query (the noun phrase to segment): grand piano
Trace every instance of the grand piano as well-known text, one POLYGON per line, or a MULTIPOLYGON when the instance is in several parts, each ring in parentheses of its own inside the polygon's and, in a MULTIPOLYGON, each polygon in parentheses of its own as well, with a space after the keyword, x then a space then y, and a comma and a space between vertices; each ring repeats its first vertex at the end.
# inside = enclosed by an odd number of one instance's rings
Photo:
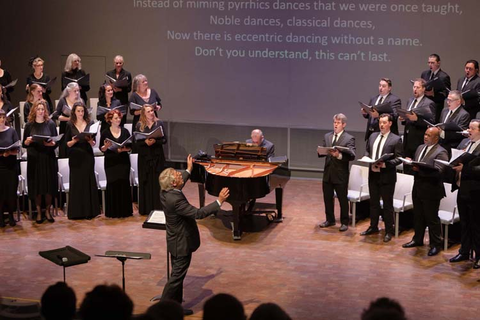
POLYGON ((194 157, 193 169, 190 180, 199 184, 199 198, 201 207, 205 206, 205 189, 210 195, 217 196, 223 187, 229 187, 230 195, 227 201, 232 205, 233 211, 232 231, 234 240, 240 240, 242 232, 242 220, 245 215, 253 213, 247 210, 247 203, 253 204, 256 199, 264 197, 275 189, 277 215, 275 221, 280 223, 283 219, 282 212, 283 188, 290 178, 290 172, 287 167, 287 160, 286 156, 267 159, 266 154, 266 148, 246 143, 231 142, 214 145, 215 157, 199 156, 194 157))

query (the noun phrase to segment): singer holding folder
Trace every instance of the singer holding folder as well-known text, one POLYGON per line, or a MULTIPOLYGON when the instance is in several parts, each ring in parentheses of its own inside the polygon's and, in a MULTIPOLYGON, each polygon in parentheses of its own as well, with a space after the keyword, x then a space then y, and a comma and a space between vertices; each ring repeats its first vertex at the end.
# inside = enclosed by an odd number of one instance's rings
POLYGON ((87 109, 83 102, 76 102, 73 106, 69 122, 67 124, 65 139, 68 148, 68 152, 70 172, 70 193, 68 211, 68 219, 74 219, 93 218, 100 214, 100 210, 97 185, 94 173, 94 156, 92 147, 95 144, 94 135, 88 135, 83 139, 77 137, 80 133, 88 131, 92 123, 87 109))
MULTIPOLYGON (((121 102, 115 98, 113 86, 109 84, 105 84, 100 87, 99 92, 99 96, 98 105, 104 108, 113 109, 121 106, 121 102)), ((102 132, 109 127, 109 123, 105 120, 106 114, 101 112, 97 108, 97 120, 101 120, 101 132, 102 132)), ((121 126, 123 127, 126 122, 126 116, 121 119, 121 126)))
POLYGON ((39 224, 43 222, 41 211, 42 197, 45 198, 46 213, 45 214, 47 221, 53 223, 54 219, 50 213, 53 198, 56 194, 58 189, 58 180, 57 178, 58 166, 54 151, 57 146, 54 141, 46 140, 34 140, 32 136, 37 135, 50 137, 57 136, 57 132, 55 124, 49 117, 46 100, 39 100, 33 104, 28 117, 28 122, 25 126, 23 141, 23 147, 27 149, 27 171, 28 195, 30 199, 35 202, 37 213, 36 222, 39 224))
MULTIPOLYGON (((145 138, 147 139, 136 138, 136 143, 138 151, 139 194, 139 213, 142 215, 147 215, 153 210, 161 210, 162 208, 159 197, 160 189, 158 182, 158 177, 164 168, 165 160, 163 146, 167 141, 165 135, 159 138, 145 138)), ((157 130, 161 130, 165 133, 162 121, 157 118, 155 114, 155 106, 146 104, 142 107, 139 121, 136 126, 135 131, 143 133, 148 133, 157 130)))
MULTIPOLYGON (((29 59, 29 65, 34 71, 28 76, 26 80, 27 84, 27 88, 26 89, 28 93, 29 86, 33 84, 39 84, 42 88, 42 98, 46 100, 51 108, 49 110, 52 114, 53 105, 50 97, 51 91, 51 87, 48 85, 51 79, 49 75, 44 72, 44 61, 40 56, 35 56, 29 59)), ((56 81, 54 79, 51 84, 56 81)))
POLYGON ((325 147, 340 146, 349 148, 348 152, 342 152, 336 149, 332 150, 325 156, 319 154, 318 157, 325 157, 325 163, 322 183, 325 208, 326 220, 318 226, 322 228, 330 227, 335 225, 334 206, 334 192, 336 192, 339 200, 341 213, 340 216, 341 225, 339 231, 343 232, 348 230, 348 224, 349 220, 348 211, 348 200, 349 162, 355 160, 355 138, 351 135, 344 131, 347 123, 347 118, 344 114, 340 113, 333 116, 333 132, 325 134, 323 145, 325 147))
MULTIPOLYGON (((77 54, 71 53, 67 58, 64 69, 61 76, 62 88, 63 91, 68 84, 73 81, 74 82, 79 80, 87 75, 83 69, 82 71, 81 58, 77 54)), ((80 86, 80 96, 86 104, 87 98, 86 92, 90 90, 89 80, 81 85, 80 86)))
MULTIPOLYGON (((16 157, 18 149, 4 150, 0 154, 0 175, 2 178, 0 185, 0 208, 2 212, 0 216, 0 227, 5 227, 3 212, 4 205, 6 204, 8 208, 9 220, 10 226, 15 226, 16 224, 13 214, 17 195, 18 181, 18 173, 16 157)), ((19 140, 17 133, 14 129, 6 125, 6 114, 4 110, 0 109, 0 147, 6 148, 12 145, 19 140)))
POLYGON ((123 114, 118 110, 110 110, 105 117, 105 121, 111 126, 102 132, 100 143, 100 149, 105 155, 105 159, 104 163, 107 181, 106 194, 105 198, 106 206, 105 216, 114 218, 119 217, 127 217, 132 215, 132 202, 129 176, 130 178, 130 161, 129 154, 131 144, 120 147, 114 148, 115 143, 121 144, 130 139, 131 136, 127 129, 121 127, 123 114))
MULTIPOLYGON (((133 80, 133 93, 131 94, 129 102, 138 105, 142 106, 147 104, 155 106, 155 116, 158 116, 156 111, 162 108, 160 96, 158 94, 155 90, 150 88, 147 77, 142 74, 137 74, 133 80)), ((133 128, 136 128, 140 117, 141 109, 135 109, 130 106, 130 114, 134 116, 133 121, 133 128)))

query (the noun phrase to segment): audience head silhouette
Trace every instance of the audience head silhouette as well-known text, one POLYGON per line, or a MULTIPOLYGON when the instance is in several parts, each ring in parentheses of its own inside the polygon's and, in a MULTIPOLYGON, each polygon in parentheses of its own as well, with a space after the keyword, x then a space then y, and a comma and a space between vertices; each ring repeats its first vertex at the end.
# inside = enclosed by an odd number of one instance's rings
POLYGON ((364 310, 361 317, 361 320, 407 320, 403 307, 396 301, 385 297, 382 297, 370 303, 369 308, 364 310))
POLYGON ((105 320, 109 319, 116 320, 127 320, 131 319, 133 308, 133 302, 122 290, 118 285, 98 285, 91 291, 87 293, 81 305, 79 312, 82 320, 105 320))
POLYGON ((265 303, 260 305, 253 311, 253 312, 250 318, 250 320, 291 320, 291 318, 281 307, 274 303, 265 303))
POLYGON ((76 296, 72 288, 69 287, 66 283, 62 282, 57 282, 56 284, 49 286, 43 294, 41 300, 41 313, 45 320, 69 320, 74 318, 76 311, 76 296))
POLYGON ((208 299, 204 305, 203 310, 203 320, 223 320, 227 319, 232 320, 246 320, 244 309, 242 303, 236 298, 230 294, 220 293, 208 299))
POLYGON ((184 315, 182 306, 178 302, 170 300, 165 300, 157 303, 149 307, 146 313, 152 320, 184 320, 184 315))

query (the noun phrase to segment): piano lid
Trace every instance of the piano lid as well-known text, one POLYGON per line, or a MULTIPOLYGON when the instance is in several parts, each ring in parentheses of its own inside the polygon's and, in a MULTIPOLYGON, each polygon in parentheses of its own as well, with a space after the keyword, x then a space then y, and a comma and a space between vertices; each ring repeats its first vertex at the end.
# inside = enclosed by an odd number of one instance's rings
POLYGON ((215 158, 220 159, 248 160, 259 161, 267 161, 267 151, 265 147, 261 147, 255 144, 248 143, 232 142, 224 142, 223 144, 214 144, 215 154, 215 158))

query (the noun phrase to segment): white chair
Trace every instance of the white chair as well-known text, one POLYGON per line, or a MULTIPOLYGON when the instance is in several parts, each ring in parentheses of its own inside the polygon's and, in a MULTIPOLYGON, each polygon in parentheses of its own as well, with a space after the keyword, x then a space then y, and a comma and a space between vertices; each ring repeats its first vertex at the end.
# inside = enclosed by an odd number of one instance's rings
POLYGON ((124 127, 129 131, 130 135, 132 135, 132 128, 133 124, 131 123, 125 123, 124 127))
MULTIPOLYGON (((21 172, 20 176, 22 193, 23 196, 27 196, 28 207, 29 213, 29 218, 31 221, 32 217, 32 207, 30 199, 28 197, 28 182, 27 184, 28 179, 27 174, 27 161, 23 161, 21 162, 20 163, 20 168, 21 172)), ((20 180, 19 183, 20 185, 20 180)))
MULTIPOLYGON (((23 145, 20 149, 19 155, 16 157, 20 160, 26 160, 27 158, 27 152, 26 148, 23 148, 23 145)), ((20 131, 20 140, 23 141, 24 135, 24 128, 21 128, 20 131)))
POLYGON ((24 128, 26 118, 25 120, 24 117, 24 109, 25 101, 20 101, 19 104, 19 111, 18 115, 19 119, 20 128, 24 128))
POLYGON ((349 181, 348 188, 348 195, 347 195, 351 210, 352 214, 352 227, 355 227, 356 219, 356 207, 359 202, 370 199, 368 183, 368 174, 369 168, 364 166, 352 165, 350 169, 349 181))
POLYGON ((91 113, 91 114, 90 118, 94 120, 98 119, 97 118, 97 108, 99 99, 97 98, 90 98, 89 101, 89 110, 91 113))
POLYGON ((412 192, 414 180, 414 176, 412 175, 397 173, 397 181, 395 187, 394 195, 393 200, 393 206, 395 214, 395 237, 398 238, 399 232, 399 216, 400 212, 404 212, 413 208, 412 192))
POLYGON ((447 197, 442 198, 439 209, 438 213, 442 226, 445 225, 444 240, 444 250, 446 251, 448 248, 448 226, 453 224, 459 222, 460 220, 459 214, 457 208, 457 204, 456 202, 458 190, 451 192, 451 184, 444 183, 445 192, 447 197))
POLYGON ((130 172, 130 182, 132 189, 132 198, 133 196, 133 187, 136 186, 137 186, 137 196, 139 192, 138 185, 139 185, 138 170, 138 154, 132 154, 134 153, 130 154, 130 161, 131 165, 130 172))
POLYGON ((99 126, 99 128, 95 138, 95 145, 93 146, 93 150, 94 156, 102 156, 104 155, 102 151, 100 149, 101 131, 99 126))
POLYGON ((105 213, 106 212, 105 191, 106 193, 107 180, 104 165, 104 156, 98 156, 100 157, 95 157, 95 175, 98 189, 102 191, 102 200, 103 212, 105 213))
POLYGON ((63 192, 65 193, 66 197, 66 199, 64 213, 66 213, 68 209, 69 194, 70 176, 68 159, 64 158, 60 158, 62 159, 58 159, 58 183, 60 198, 60 203, 62 203, 61 194, 63 192))

